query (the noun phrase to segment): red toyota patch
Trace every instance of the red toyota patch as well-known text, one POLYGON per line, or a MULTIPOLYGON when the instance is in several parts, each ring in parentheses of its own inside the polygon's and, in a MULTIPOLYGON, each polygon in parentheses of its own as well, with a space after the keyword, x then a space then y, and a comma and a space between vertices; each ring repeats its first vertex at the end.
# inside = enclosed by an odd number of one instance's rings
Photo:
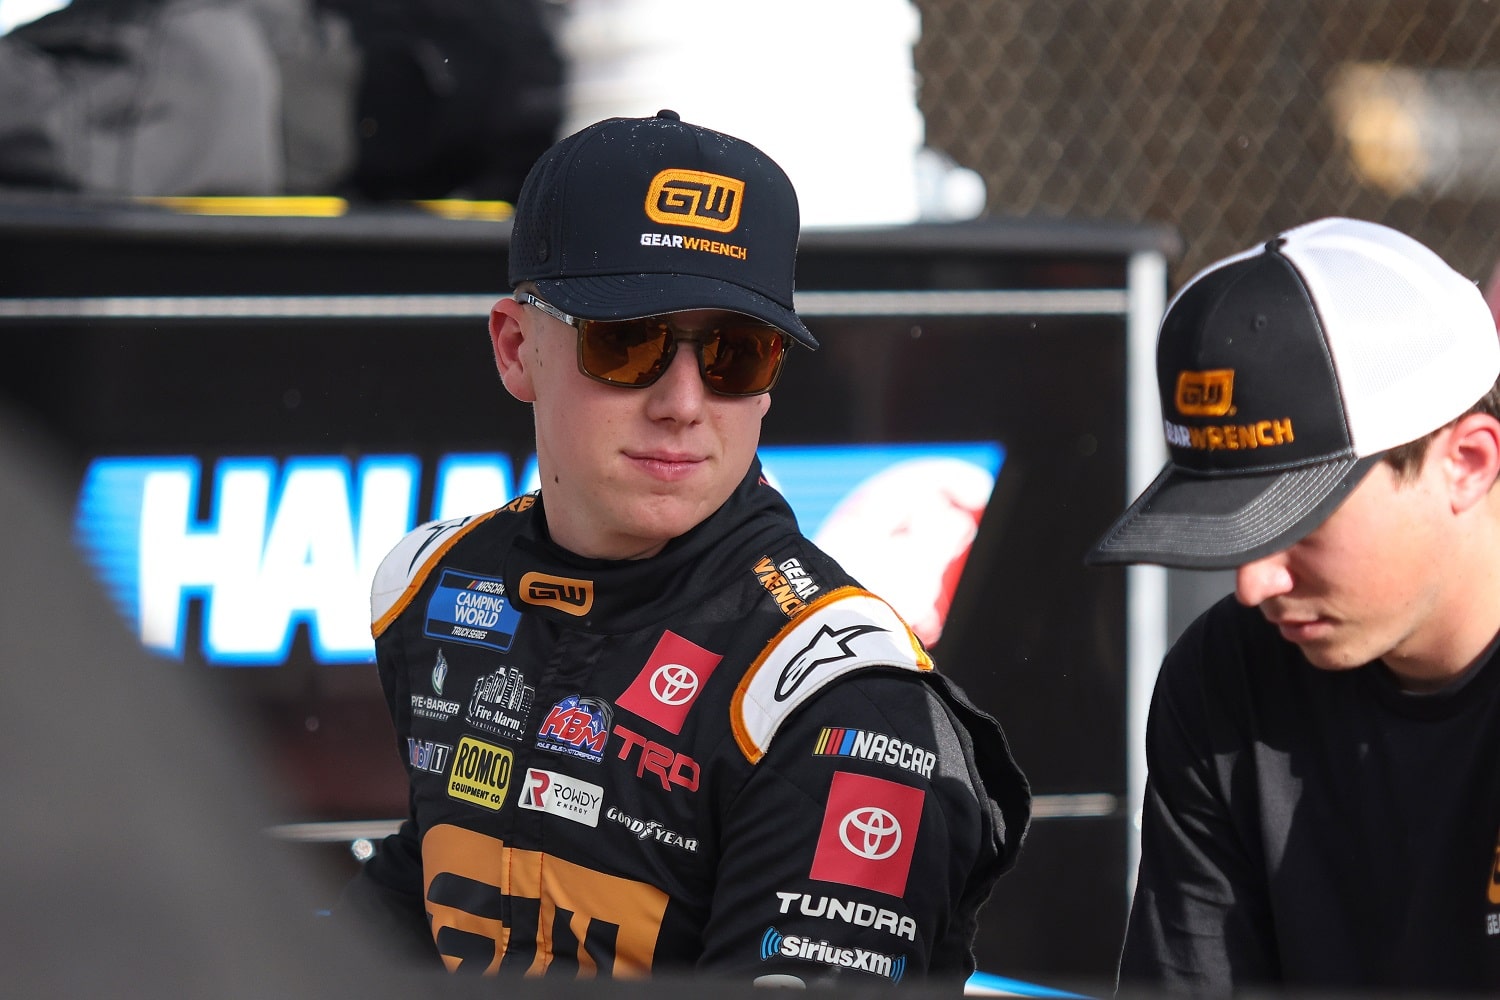
POLYGON ((651 722, 674 734, 679 734, 688 711, 723 657, 707 650, 670 631, 665 631, 642 670, 615 704, 619 707, 651 722))
POLYGON ((904 895, 925 797, 923 790, 888 780, 849 772, 834 772, 810 878, 853 885, 896 896, 904 895))

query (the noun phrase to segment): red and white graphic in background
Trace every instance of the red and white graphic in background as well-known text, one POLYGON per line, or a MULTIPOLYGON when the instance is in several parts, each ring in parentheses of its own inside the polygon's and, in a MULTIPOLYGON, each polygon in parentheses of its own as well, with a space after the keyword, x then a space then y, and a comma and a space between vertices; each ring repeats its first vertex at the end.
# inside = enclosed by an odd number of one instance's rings
POLYGON ((921 789, 872 776, 836 771, 832 780, 817 849, 810 873, 810 878, 857 886, 896 896, 904 895, 926 793, 921 789))
POLYGON ((722 659, 722 655, 711 652, 670 631, 665 631, 642 670, 615 704, 619 707, 656 724, 674 734, 679 734, 689 709, 722 659))
POLYGON ((926 458, 899 462, 864 481, 833 509, 812 539, 866 587, 886 599, 929 647, 940 639, 955 591, 996 481, 991 474, 969 462, 950 458, 926 458))

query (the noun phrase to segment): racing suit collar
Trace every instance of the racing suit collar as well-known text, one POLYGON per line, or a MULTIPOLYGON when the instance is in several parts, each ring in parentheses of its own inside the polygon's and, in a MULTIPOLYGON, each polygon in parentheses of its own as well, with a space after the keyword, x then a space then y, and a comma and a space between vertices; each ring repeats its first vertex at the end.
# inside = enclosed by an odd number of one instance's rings
POLYGON ((634 560, 609 560, 580 557, 553 543, 545 528, 544 495, 519 516, 527 520, 504 559, 503 577, 517 608, 524 613, 535 613, 568 627, 603 633, 629 631, 663 620, 721 590, 717 582, 736 572, 750 573, 763 548, 796 528, 794 515, 780 494, 763 480, 758 456, 726 503, 694 529, 670 541, 657 556, 634 560))

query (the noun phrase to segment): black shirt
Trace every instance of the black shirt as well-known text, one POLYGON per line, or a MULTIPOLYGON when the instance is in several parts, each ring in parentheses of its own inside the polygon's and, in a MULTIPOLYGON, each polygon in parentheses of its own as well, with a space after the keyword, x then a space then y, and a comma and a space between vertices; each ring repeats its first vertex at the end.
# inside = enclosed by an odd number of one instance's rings
POLYGON ((1460 682, 1429 695, 1403 693, 1382 663, 1339 672, 1316 669, 1260 615, 1228 596, 1194 622, 1169 652, 1158 679, 1147 725, 1148 781, 1144 806, 1140 870, 1120 967, 1120 988, 1149 983, 1206 996, 1267 984, 1323 989, 1492 989, 1500 985, 1500 669, 1492 652, 1460 682))

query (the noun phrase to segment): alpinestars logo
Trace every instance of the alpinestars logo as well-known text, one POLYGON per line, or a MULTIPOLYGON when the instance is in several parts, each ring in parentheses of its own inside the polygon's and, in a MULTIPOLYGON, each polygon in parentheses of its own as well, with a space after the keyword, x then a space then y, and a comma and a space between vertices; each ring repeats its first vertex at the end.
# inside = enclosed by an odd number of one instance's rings
POLYGON ((894 983, 899 982, 904 974, 906 962, 905 956, 892 956, 857 948, 839 947, 829 942, 795 935, 783 935, 774 927, 768 927, 762 938, 760 954, 762 962, 780 956, 865 972, 888 979, 894 983))
POLYGON ((779 677, 774 696, 777 701, 784 701, 792 696, 805 678, 819 667, 845 659, 853 659, 857 655, 850 647, 850 643, 857 637, 873 632, 886 631, 874 625, 856 624, 834 630, 824 624, 806 646, 794 656, 784 669, 779 677))

